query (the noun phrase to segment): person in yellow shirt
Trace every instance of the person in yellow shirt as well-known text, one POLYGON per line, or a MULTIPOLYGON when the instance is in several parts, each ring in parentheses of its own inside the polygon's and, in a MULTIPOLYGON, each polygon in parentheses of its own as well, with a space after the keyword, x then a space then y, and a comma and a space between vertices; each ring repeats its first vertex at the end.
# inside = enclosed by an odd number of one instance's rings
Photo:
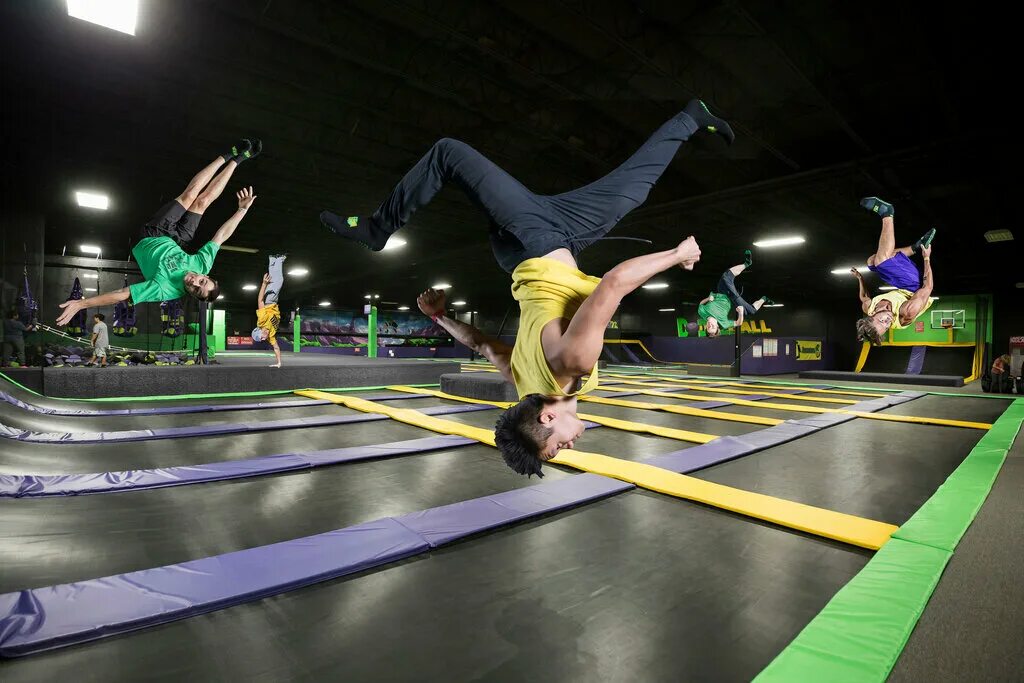
POLYGON ((283 265, 286 255, 272 255, 269 259, 268 271, 264 276, 258 295, 257 325, 252 332, 252 337, 255 342, 268 341, 272 347, 277 362, 269 367, 281 368, 281 353, 276 338, 276 334, 281 322, 281 315, 278 303, 284 280, 283 271, 283 265))
POLYGON ((585 427, 576 414, 577 395, 597 387, 597 362, 603 346, 604 332, 623 297, 657 274, 676 266, 691 270, 700 257, 700 249, 692 236, 671 249, 630 259, 616 266, 600 279, 579 271, 576 259, 580 252, 603 237, 631 210, 642 204, 683 143, 699 131, 714 133, 731 143, 735 136, 727 122, 713 115, 701 101, 695 99, 657 130, 632 156, 605 177, 574 191, 548 196, 535 194, 467 144, 451 139, 440 139, 406 175, 371 216, 343 216, 326 210, 320 215, 321 222, 334 233, 379 252, 392 234, 404 226, 418 209, 426 205, 446 182, 453 182, 485 213, 490 223, 490 242, 498 264, 513 276, 512 295, 520 304, 520 322, 515 345, 511 347, 471 326, 448 317, 444 292, 426 290, 418 299, 419 308, 456 339, 490 359, 508 380, 513 381, 522 400, 499 417, 494 437, 505 461, 516 473, 542 476, 541 465, 564 448, 572 448, 585 427))
POLYGON ((869 270, 876 272, 885 283, 896 288, 869 298, 861 273, 854 267, 850 272, 858 279, 859 297, 865 317, 858 320, 856 325, 858 339, 879 346, 890 328, 901 329, 908 326, 932 305, 931 295, 934 283, 930 262, 931 244, 936 233, 935 229, 928 230, 913 246, 896 248, 894 232, 894 206, 876 197, 867 197, 860 200, 861 206, 882 218, 882 228, 877 251, 866 260, 869 270), (920 272, 909 257, 918 252, 923 258, 923 268, 920 272))

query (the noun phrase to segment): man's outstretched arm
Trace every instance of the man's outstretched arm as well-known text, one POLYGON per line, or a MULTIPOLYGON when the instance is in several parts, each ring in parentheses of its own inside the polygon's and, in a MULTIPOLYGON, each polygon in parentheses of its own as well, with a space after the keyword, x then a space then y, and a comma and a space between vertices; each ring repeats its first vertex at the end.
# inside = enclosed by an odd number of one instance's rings
POLYGON ((473 326, 445 316, 446 304, 444 291, 428 289, 418 297, 417 304, 422 312, 451 334, 456 340, 484 356, 498 369, 506 380, 513 381, 510 368, 510 359, 513 347, 484 333, 473 326))
POLYGON ((261 286, 258 295, 257 310, 261 309, 265 307, 264 299, 267 286, 271 280, 270 274, 266 273, 263 278, 261 286))
POLYGON ((236 194, 238 201, 238 208, 234 214, 218 229, 211 240, 219 246, 222 246, 232 235, 246 213, 253 203, 256 197, 251 186, 248 188, 244 188, 236 194))
POLYGON ((858 282, 859 290, 858 294, 862 307, 862 311, 867 314, 870 306, 871 300, 867 293, 861 273, 855 268, 851 268, 850 271, 856 278, 858 282))
POLYGON ((63 310, 56 322, 57 325, 67 325, 77 312, 83 309, 94 307, 99 307, 112 305, 130 299, 130 289, 126 287, 108 293, 89 298, 68 301, 59 305, 63 310))
POLYGON ((557 374, 579 374, 589 372, 598 360, 601 352, 606 328, 622 299, 655 275, 677 265, 691 271, 700 257, 700 249, 692 235, 672 250, 641 256, 625 261, 611 270, 604 276, 592 295, 582 304, 568 326, 555 350, 544 347, 551 369, 557 374))
POLYGON ((932 246, 921 248, 924 263, 922 273, 922 285, 901 309, 901 318, 907 317, 906 323, 915 318, 924 310, 932 293, 934 285, 933 275, 930 263, 930 257, 932 246))

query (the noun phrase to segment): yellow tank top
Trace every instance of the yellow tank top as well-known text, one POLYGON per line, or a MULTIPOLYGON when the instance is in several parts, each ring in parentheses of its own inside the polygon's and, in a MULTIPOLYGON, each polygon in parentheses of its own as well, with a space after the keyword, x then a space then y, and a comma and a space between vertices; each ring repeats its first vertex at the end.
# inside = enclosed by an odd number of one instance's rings
POLYGON ((274 341, 281 319, 281 315, 278 305, 275 303, 263 307, 257 310, 257 327, 267 329, 269 333, 267 341, 274 341))
POLYGON ((533 393, 548 395, 562 395, 583 394, 595 389, 598 383, 598 371, 596 363, 590 373, 589 378, 578 392, 566 392, 559 386, 547 362, 542 345, 541 332, 546 324, 560 318, 571 319, 581 305, 593 292, 600 280, 554 259, 540 257, 526 260, 519 264, 513 273, 512 295, 520 304, 520 324, 510 360, 511 372, 520 398, 533 393))
MULTIPOLYGON (((897 289, 882 294, 872 298, 868 310, 868 315, 874 314, 879 303, 884 300, 890 302, 894 316, 894 320, 891 326, 897 329, 903 329, 909 326, 910 322, 905 325, 900 323, 900 310, 903 304, 907 302, 913 295, 909 290, 897 289)), ((929 309, 933 303, 930 297, 921 313, 923 313, 929 309)))

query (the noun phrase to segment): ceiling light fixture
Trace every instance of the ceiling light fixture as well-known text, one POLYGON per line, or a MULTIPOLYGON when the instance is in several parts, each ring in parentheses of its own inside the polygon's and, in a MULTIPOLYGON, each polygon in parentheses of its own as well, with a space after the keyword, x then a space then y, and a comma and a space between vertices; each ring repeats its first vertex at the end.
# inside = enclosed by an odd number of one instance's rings
POLYGON ((444 290, 448 289, 452 287, 452 285, 447 283, 440 283, 432 286, 431 288, 437 290, 444 290))
POLYGON ((242 286, 242 290, 249 291, 255 290, 258 288, 257 285, 253 284, 246 284, 242 286))
POLYGON ((673 312, 677 309, 673 308, 662 308, 657 310, 659 310, 659 312, 673 312))
POLYGON ((835 275, 852 275, 851 268, 858 268, 863 266, 847 266, 833 269, 830 272, 835 275))
POLYGON ((650 283, 642 285, 642 289, 652 290, 656 290, 665 289, 669 287, 669 283, 650 283))
POLYGON ((453 306, 462 306, 466 305, 467 302, 463 300, 458 300, 453 302, 452 303, 453 306))
POLYGON ((327 300, 322 300, 324 301, 320 301, 318 305, 321 307, 327 307, 331 306, 331 302, 327 300))
POLYGON ((397 310, 400 311, 408 311, 410 307, 406 306, 399 306, 397 310))
POLYGON ((75 197, 77 204, 81 207, 102 210, 107 210, 109 207, 109 197, 104 194, 86 191, 75 191, 75 197))
POLYGON ((1007 229, 1002 229, 998 230, 992 230, 984 233, 984 237, 988 243, 1007 241, 1012 241, 1014 237, 1011 231, 1007 229))
POLYGON ((305 276, 309 274, 309 269, 302 267, 295 267, 286 272, 290 276, 300 277, 305 276))
POLYGON ((804 237, 800 236, 787 236, 789 237, 771 238, 753 242, 753 246, 761 248, 767 248, 798 245, 798 244, 802 244, 806 241, 804 237))
POLYGON ((67 0, 67 12, 69 16, 102 26, 131 35, 135 35, 135 31, 138 11, 138 0, 67 0))
POLYGON ((382 251, 393 250, 399 249, 407 245, 407 241, 401 238, 396 237, 392 236, 387 241, 385 245, 382 249, 382 251))
POLYGON ((84 253, 97 255, 98 256, 102 253, 102 249, 99 247, 91 245, 80 245, 80 251, 84 253))

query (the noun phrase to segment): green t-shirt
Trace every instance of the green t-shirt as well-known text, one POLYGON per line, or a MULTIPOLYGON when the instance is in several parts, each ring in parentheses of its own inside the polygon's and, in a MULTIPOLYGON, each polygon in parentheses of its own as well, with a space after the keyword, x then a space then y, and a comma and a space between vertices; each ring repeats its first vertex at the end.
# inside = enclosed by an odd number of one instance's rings
POLYGON ((729 319, 729 315, 733 308, 732 304, 728 296, 720 293, 709 293, 711 300, 707 303, 698 306, 698 316, 703 319, 714 318, 718 321, 719 325, 722 330, 732 329, 735 325, 734 321, 729 319))
POLYGON ((196 254, 187 254, 168 236, 144 238, 133 248, 132 252, 146 280, 129 286, 133 304, 177 299, 185 294, 183 278, 189 271, 207 275, 211 269, 220 246, 213 242, 207 242, 196 254))

